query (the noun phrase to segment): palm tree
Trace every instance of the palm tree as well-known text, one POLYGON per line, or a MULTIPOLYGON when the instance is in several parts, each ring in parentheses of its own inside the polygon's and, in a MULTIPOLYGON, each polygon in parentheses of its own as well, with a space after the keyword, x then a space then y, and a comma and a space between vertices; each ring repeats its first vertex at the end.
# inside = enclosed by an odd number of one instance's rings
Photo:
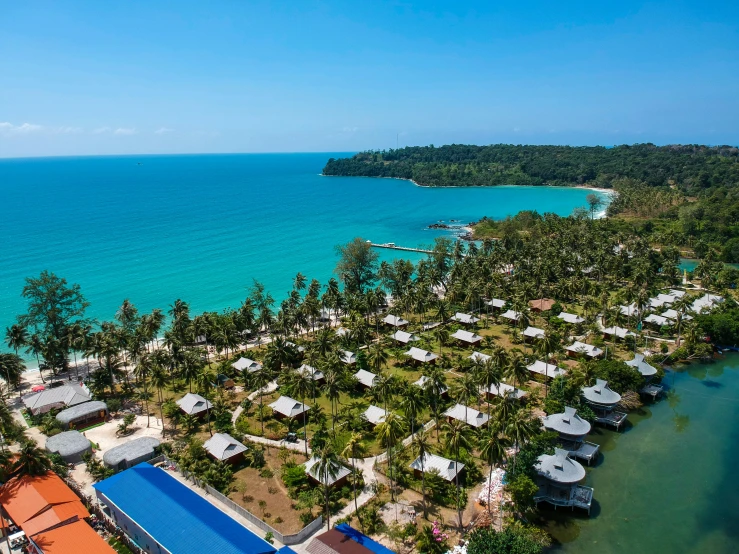
POLYGON ((355 511, 363 531, 363 525, 360 514, 358 510, 357 495, 356 483, 357 479, 356 472, 356 459, 364 453, 365 449, 361 441, 362 437, 361 433, 352 433, 342 453, 343 457, 350 460, 352 465, 353 481, 353 491, 355 506, 355 511))
MULTIPOLYGON (((460 448, 468 449, 470 445, 469 437, 470 435, 469 426, 462 422, 456 419, 444 424, 445 446, 448 451, 453 453, 456 462, 459 463, 460 448)), ((455 482, 457 490, 457 498, 456 500, 460 530, 463 530, 462 512, 460 502, 460 494, 459 477, 458 472, 455 476, 455 482)))
POLYGON ((19 324, 14 324, 6 328, 6 344, 15 351, 17 356, 19 349, 28 345, 29 335, 26 327, 19 324))
POLYGON ((423 430, 414 435, 411 444, 413 455, 418 457, 421 465, 422 485, 422 492, 424 515, 424 519, 428 519, 427 510, 427 504, 425 492, 425 470, 424 466, 426 457, 430 452, 431 443, 428 434, 423 430))
POLYGON ((323 484, 325 493, 325 507, 327 519, 327 526, 330 530, 330 520, 329 493, 331 485, 336 478, 340 467, 338 457, 330 444, 326 444, 323 448, 318 451, 315 456, 318 460, 312 471, 317 478, 319 482, 323 484))
POLYGON ((442 357, 442 350, 443 346, 449 339, 449 332, 445 327, 440 326, 433 330, 433 335, 435 339, 439 342, 439 356, 442 357))
POLYGON ((376 435, 378 439, 382 443, 387 447, 388 467, 388 473, 391 483, 391 499, 394 501, 395 496, 392 463, 392 450, 402 436, 406 426, 405 418, 393 412, 386 413, 385 420, 376 427, 376 435))
MULTIPOLYGON (((540 423, 538 419, 534 417, 528 409, 521 408, 514 412, 507 423, 504 431, 506 436, 510 439, 514 441, 517 453, 519 450, 519 446, 527 441, 539 431, 540 423)), ((513 466, 515 469, 516 458, 514 455, 513 466)))
MULTIPOLYGON (((293 372, 290 377, 290 384, 295 394, 299 396, 304 406, 306 397, 314 393, 315 389, 315 383, 312 372, 306 369, 307 370, 293 372)), ((303 410, 303 419, 305 450, 305 455, 308 456, 307 417, 307 410, 303 410)))
POLYGON ((163 367, 156 363, 151 369, 151 380, 152 384, 157 390, 161 421, 162 421, 162 435, 165 436, 165 424, 162 406, 164 401, 163 398, 163 390, 166 386, 169 380, 169 376, 163 367))
POLYGON ((46 452, 37 446, 35 442, 30 441, 26 441, 22 443, 15 462, 12 467, 11 476, 26 475, 45 475, 51 468, 52 464, 46 452))
MULTIPOLYGON (((478 440, 478 447, 481 453, 481 457, 486 460, 489 465, 489 474, 488 483, 492 483, 492 475, 494 466, 501 463, 505 458, 506 441, 500 435, 499 430, 497 425, 489 425, 487 429, 481 430, 478 440)), ((487 503, 489 514, 491 511, 491 502, 490 491, 491 487, 488 487, 488 496, 487 503)))
POLYGON ((524 358, 520 351, 513 351, 511 357, 510 355, 507 371, 507 376, 514 381, 514 383, 518 388, 521 383, 528 380, 529 375, 526 363, 524 358))
POLYGON ((419 412, 421 412, 426 405, 426 399, 423 390, 416 386, 407 386, 402 390, 401 395, 400 406, 403 410, 406 417, 411 422, 411 434, 415 434, 415 425, 419 412))

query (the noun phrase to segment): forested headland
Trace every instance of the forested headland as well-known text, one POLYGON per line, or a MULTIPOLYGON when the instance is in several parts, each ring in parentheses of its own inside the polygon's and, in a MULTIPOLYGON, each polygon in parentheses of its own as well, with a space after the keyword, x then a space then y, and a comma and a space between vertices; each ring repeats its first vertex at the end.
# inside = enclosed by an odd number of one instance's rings
MULTIPOLYGON (((482 146, 454 145, 438 147, 409 147, 396 150, 362 152, 350 158, 330 159, 323 171, 326 175, 389 177, 410 179, 423 186, 484 186, 507 185, 551 186, 589 186, 614 190, 618 193, 608 207, 608 215, 626 232, 635 233, 650 241, 655 247, 677 247, 685 254, 701 258, 711 250, 724 262, 739 263, 739 148, 730 146, 668 145, 639 144, 630 146, 596 147, 501 145, 482 146)), ((475 238, 502 237, 505 233, 530 231, 539 214, 520 214, 502 222, 484 219, 475 228, 475 238)))

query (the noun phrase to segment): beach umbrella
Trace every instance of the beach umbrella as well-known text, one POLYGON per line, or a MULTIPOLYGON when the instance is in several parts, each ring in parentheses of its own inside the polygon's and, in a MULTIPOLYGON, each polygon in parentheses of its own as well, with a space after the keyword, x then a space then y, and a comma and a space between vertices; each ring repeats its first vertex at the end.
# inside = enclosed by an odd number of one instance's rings
POLYGON ((39 392, 45 390, 45 386, 41 385, 36 385, 31 388, 32 392, 39 392))

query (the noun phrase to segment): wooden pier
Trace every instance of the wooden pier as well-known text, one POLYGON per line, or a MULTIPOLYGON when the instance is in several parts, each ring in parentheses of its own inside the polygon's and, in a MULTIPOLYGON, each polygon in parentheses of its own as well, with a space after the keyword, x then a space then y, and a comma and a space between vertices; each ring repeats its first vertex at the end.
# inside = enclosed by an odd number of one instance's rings
POLYGON ((382 248, 396 250, 413 252, 430 254, 434 252, 431 250, 416 248, 398 246, 393 243, 374 243, 370 241, 367 241, 371 247, 376 248, 382 248))

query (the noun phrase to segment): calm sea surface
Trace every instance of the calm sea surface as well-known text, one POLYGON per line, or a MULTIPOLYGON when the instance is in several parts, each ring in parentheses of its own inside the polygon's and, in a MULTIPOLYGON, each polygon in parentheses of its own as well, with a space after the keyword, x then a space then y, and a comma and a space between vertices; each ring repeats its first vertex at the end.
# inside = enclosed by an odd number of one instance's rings
MULTIPOLYGON (((5 329, 24 308, 20 293, 26 276, 37 275, 45 268, 79 285, 91 304, 88 314, 100 320, 110 320, 123 300, 128 297, 140 310, 167 309, 177 297, 188 301, 195 313, 238 306, 247 295, 247 289, 256 278, 278 299, 284 298, 297 271, 324 283, 331 277, 336 261, 334 246, 357 237, 409 246, 428 244, 444 232, 425 229, 430 223, 453 219, 469 222, 485 215, 500 218, 526 208, 566 215, 585 203, 588 190, 520 187, 423 189, 403 180, 325 177, 319 175, 330 154, 273 154, 269 155, 221 155, 65 158, 0 160, 0 193, 3 201, 0 222, 0 329, 5 329)), ((385 257, 393 257, 392 251, 382 251, 385 257)))
POLYGON ((629 415, 630 426, 621 433, 597 429, 590 440, 599 443, 604 454, 600 463, 587 471, 587 484, 594 487, 595 506, 591 516, 571 516, 569 512, 546 511, 551 518, 549 531, 564 544, 554 551, 564 554, 654 554, 663 552, 673 554, 736 554, 739 550, 739 363, 739 354, 733 354, 711 364, 693 364, 667 374, 665 382, 671 388, 668 398, 629 415))

